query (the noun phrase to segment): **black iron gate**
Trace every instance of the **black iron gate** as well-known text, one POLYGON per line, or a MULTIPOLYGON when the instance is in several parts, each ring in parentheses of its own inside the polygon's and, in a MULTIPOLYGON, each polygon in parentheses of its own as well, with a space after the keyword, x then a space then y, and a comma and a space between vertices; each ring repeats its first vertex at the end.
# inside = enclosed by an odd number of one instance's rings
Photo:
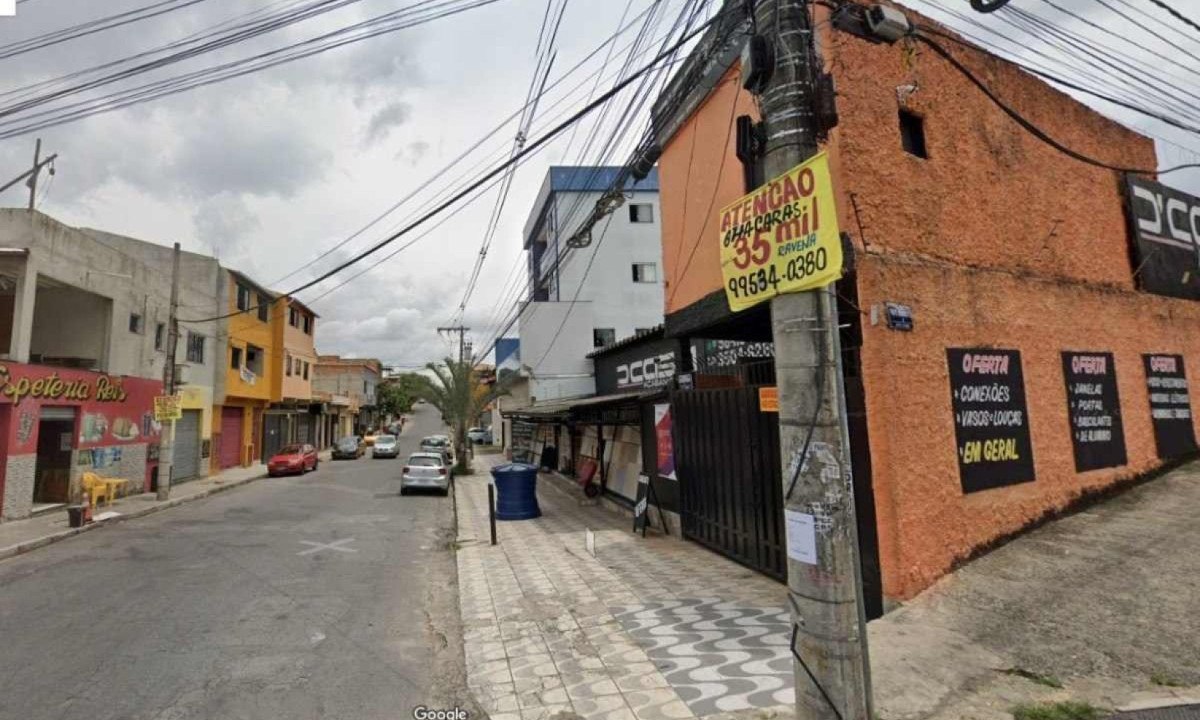
POLYGON ((685 536, 754 569, 781 580, 786 579, 778 414, 760 412, 757 386, 675 392, 673 399, 675 452, 680 484, 682 527, 685 536))

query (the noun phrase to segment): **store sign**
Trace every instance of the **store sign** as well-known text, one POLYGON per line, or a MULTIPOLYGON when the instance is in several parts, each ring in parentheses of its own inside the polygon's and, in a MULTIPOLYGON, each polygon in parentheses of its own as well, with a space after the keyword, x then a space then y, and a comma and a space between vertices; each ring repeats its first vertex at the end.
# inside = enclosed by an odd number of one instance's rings
POLYGON ((1061 352, 1068 405, 1068 413, 1076 472, 1125 465, 1127 461, 1113 353, 1105 352, 1061 352))
POLYGON ((981 348, 968 349, 948 348, 947 355, 961 486, 965 493, 1033 481, 1035 476, 1020 353, 1016 350, 981 348))
POLYGON ((1136 275, 1139 286, 1148 292, 1168 296, 1200 300, 1200 199, 1150 180, 1128 177, 1126 183, 1138 269, 1136 275))
POLYGON ((95 375, 89 373, 90 377, 65 377, 54 371, 46 372, 42 367, 22 365, 20 369, 0 364, 0 396, 15 404, 20 404, 24 399, 109 402, 124 402, 128 396, 123 388, 123 378, 105 375, 95 375))
POLYGON ((670 338, 635 342, 629 346, 595 357, 594 362, 598 394, 608 394, 638 390, 647 390, 668 387, 675 375, 679 344, 670 338))
POLYGON ((779 413, 779 403, 778 390, 777 386, 759 387, 759 407, 761 412, 768 412, 779 413))
POLYGON ((182 397, 178 395, 170 396, 155 396, 154 401, 155 419, 159 422, 172 421, 181 419, 182 415, 182 397))
POLYGON ((719 214, 720 258, 727 299, 732 311, 744 310, 776 295, 824 287, 842 275, 842 249, 832 185, 826 153, 821 153, 722 209, 719 214))
POLYGON ((1197 449, 1194 432, 1189 393, 1182 355, 1145 354, 1143 358, 1153 428, 1158 456, 1163 460, 1183 456, 1193 452, 1197 449))
POLYGON ((673 441, 673 422, 670 403, 655 404, 654 409, 656 448, 657 474, 661 477, 673 480, 677 480, 673 441))

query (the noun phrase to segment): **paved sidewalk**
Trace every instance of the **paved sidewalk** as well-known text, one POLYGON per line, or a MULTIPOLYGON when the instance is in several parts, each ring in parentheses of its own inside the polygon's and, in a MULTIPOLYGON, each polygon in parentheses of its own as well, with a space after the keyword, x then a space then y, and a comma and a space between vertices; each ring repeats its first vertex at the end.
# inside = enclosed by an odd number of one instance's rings
POLYGON ((601 718, 605 720, 662 720, 720 716, 726 712, 767 709, 754 718, 789 714, 793 693, 782 585, 677 538, 633 536, 630 522, 594 505, 581 504, 582 494, 559 480, 543 476, 538 485, 542 517, 536 520, 498 523, 499 546, 490 547, 487 507, 488 466, 503 461, 499 456, 477 456, 477 475, 456 479, 459 528, 458 570, 469 684, 481 705, 497 720, 539 720, 566 711, 565 717, 601 718), (595 559, 585 550, 584 527, 595 530, 595 559))
MULTIPOLYGON (((31 518, 0 523, 0 560, 38 548, 111 523, 148 514, 233 488, 266 476, 266 467, 258 463, 248 468, 236 468, 203 478, 182 483, 171 487, 171 500, 158 502, 154 492, 125 496, 114 501, 111 505, 101 505, 94 510, 93 516, 105 518, 80 528, 70 528, 66 510, 62 509, 31 518)), ((321 460, 328 460, 328 453, 321 453, 321 460)))

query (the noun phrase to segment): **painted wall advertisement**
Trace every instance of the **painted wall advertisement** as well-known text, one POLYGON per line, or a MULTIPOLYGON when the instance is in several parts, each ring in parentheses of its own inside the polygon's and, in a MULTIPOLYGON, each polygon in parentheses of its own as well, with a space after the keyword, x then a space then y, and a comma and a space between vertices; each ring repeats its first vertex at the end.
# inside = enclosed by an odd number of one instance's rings
POLYGON ((969 349, 947 348, 947 356, 961 485, 964 492, 968 493, 1035 480, 1034 467, 1020 352, 1016 350, 981 348, 969 349))
POLYGON ((1194 452, 1197 448, 1194 433, 1189 394, 1182 355, 1144 354, 1143 359, 1153 428, 1158 456, 1162 459, 1174 458, 1194 452))
POLYGON ((1121 417, 1115 365, 1113 354, 1108 352, 1061 352, 1076 473, 1127 464, 1127 456, 1121 417))
POLYGON ((12 405, 12 434, 9 439, 8 452, 14 454, 34 451, 37 442, 36 431, 43 407, 76 407, 79 448, 107 445, 157 441, 162 426, 154 419, 153 399, 161 393, 161 381, 102 374, 87 371, 12 363, 0 363, 0 403, 12 405))
POLYGON ((667 404, 655 404, 654 410, 657 456, 657 471, 659 476, 673 480, 677 480, 673 447, 671 405, 667 404))
POLYGON ((721 266, 727 299, 732 311, 744 310, 776 295, 824 287, 842 275, 842 249, 832 184, 826 153, 821 153, 764 185, 721 210, 719 216, 721 266))

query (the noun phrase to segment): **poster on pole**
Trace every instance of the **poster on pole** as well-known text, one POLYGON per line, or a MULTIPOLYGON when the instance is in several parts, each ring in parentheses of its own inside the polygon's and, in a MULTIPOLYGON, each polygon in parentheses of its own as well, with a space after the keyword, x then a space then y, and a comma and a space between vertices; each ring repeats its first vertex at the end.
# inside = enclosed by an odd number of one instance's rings
POLYGON ((1156 354, 1145 354, 1143 358, 1152 421, 1158 458, 1169 459, 1186 455, 1195 452, 1197 448, 1195 440, 1189 393, 1182 355, 1156 354))
POLYGON ((1020 352, 1016 350, 985 348, 946 348, 961 486, 964 494, 1036 480, 1035 475, 1020 352))
POLYGON ((181 419, 182 415, 182 397, 179 395, 170 395, 166 396, 158 396, 154 397, 154 419, 159 422, 173 421, 181 419))
POLYGON ((832 184, 826 153, 820 153, 722 209, 719 214, 720 258, 726 294, 731 310, 739 312, 778 295, 823 287, 841 277, 843 256, 832 184))
POLYGON ((1065 352, 1061 353, 1068 406, 1068 413, 1076 472, 1080 472, 1124 465, 1127 461, 1116 376, 1114 357, 1110 352, 1065 352))

